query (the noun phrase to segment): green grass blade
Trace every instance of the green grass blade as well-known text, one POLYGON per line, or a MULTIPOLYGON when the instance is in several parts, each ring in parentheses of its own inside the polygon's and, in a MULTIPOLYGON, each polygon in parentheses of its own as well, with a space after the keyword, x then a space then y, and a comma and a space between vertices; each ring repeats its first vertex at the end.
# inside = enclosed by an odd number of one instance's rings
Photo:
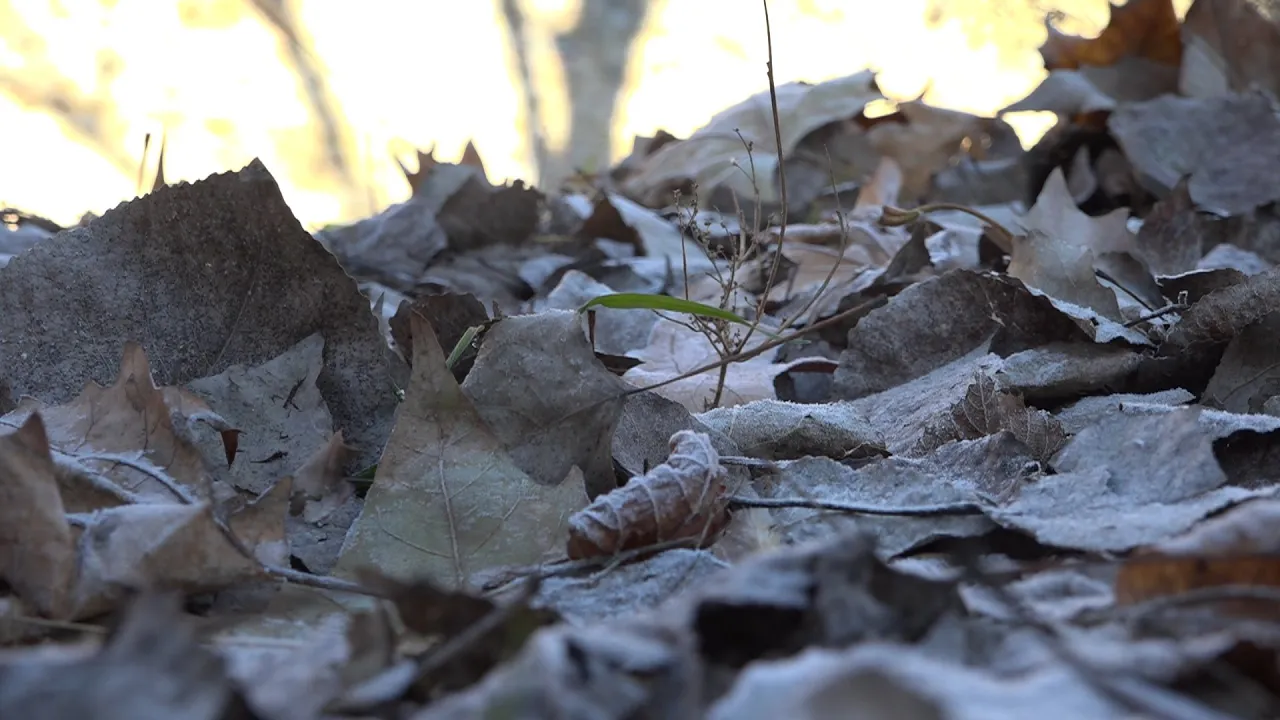
POLYGON ((580 308, 578 312, 584 312, 594 307, 602 307, 616 309, 634 309, 657 310, 690 314, 716 318, 747 326, 752 324, 735 314, 724 309, 680 298, 663 295, 636 293, 616 293, 598 296, 589 301, 580 308))

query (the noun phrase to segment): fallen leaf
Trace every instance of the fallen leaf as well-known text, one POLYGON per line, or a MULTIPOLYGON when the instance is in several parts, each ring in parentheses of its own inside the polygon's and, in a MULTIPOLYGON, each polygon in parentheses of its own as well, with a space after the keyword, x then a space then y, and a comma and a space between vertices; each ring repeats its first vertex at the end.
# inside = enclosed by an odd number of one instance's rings
POLYGON ((979 371, 961 401, 952 406, 948 414, 939 416, 926 430, 919 446, 910 454, 919 455, 956 440, 971 440, 1007 431, 1026 446, 1035 460, 1045 465, 1066 443, 1068 436, 1058 420, 1044 410, 1027 407, 1023 398, 1002 388, 991 374, 979 371))
POLYGON ((1121 245, 1131 235, 1126 226, 1127 211, 1117 211, 1102 218, 1092 218, 1079 211, 1069 192, 1062 171, 1054 169, 1037 200, 1022 222, 1028 235, 1015 238, 1008 274, 1053 297, 1091 310, 1104 317, 1123 322, 1115 293, 1101 285, 1095 277, 1095 247, 1100 251, 1121 245))
POLYGON ((1179 20, 1171 0, 1131 0, 1123 5, 1110 4, 1110 21, 1098 38, 1084 38, 1064 34, 1057 30, 1050 21, 1046 20, 1047 38, 1040 50, 1046 69, 1068 69, 1083 66, 1106 66, 1115 64, 1127 56, 1136 56, 1178 67, 1182 57, 1182 45, 1179 20))
POLYGON ((1280 163, 1280 120, 1274 99, 1258 91, 1201 99, 1167 96, 1146 102, 1127 104, 1117 109, 1108 119, 1108 128, 1148 188, 1159 197, 1167 196, 1182 177, 1190 174, 1188 188, 1192 201, 1202 210, 1225 216, 1243 215, 1262 205, 1280 200, 1280 186, 1271 181, 1273 168, 1280 163))
POLYGON ((374 463, 388 435, 396 400, 388 379, 395 359, 387 351, 367 302, 333 256, 300 227, 266 168, 256 160, 241 171, 215 175, 196 183, 172 185, 109 211, 89 225, 72 229, 31 249, 0 270, 0 364, 13 391, 51 403, 65 402, 80 391, 86 378, 105 381, 112 368, 102 360, 117 356, 123 340, 135 339, 146 348, 158 385, 178 385, 220 372, 233 365, 255 366, 278 356, 317 331, 325 337, 324 366, 317 383, 336 423, 357 450, 352 464, 362 467, 374 463))
MULTIPOLYGON (((627 371, 621 378, 635 387, 646 387, 666 381, 719 359, 715 349, 702 334, 667 318, 655 324, 646 347, 630 353, 631 357, 641 360, 642 364, 627 371)), ((768 352, 745 361, 732 363, 726 368, 723 389, 718 407, 730 407, 761 399, 777 399, 773 381, 777 375, 810 360, 806 358, 774 364, 768 352)), ((707 411, 713 405, 720 372, 713 370, 654 389, 657 394, 680 403, 692 413, 707 411)), ((748 343, 747 350, 767 341, 760 333, 755 333, 748 343)), ((687 320, 691 316, 677 316, 687 320)))
MULTIPOLYGON (((1115 579, 1117 603, 1124 604, 1204 588, 1228 585, 1249 586, 1280 586, 1280 562, 1276 557, 1280 550, 1280 535, 1275 530, 1280 513, 1280 503, 1272 499, 1261 499, 1243 503, 1209 519, 1183 533, 1142 549, 1122 565, 1115 579)), ((1240 600, 1217 605, 1230 611, 1271 618, 1275 617, 1275 604, 1240 600)))
POLYGON ((1187 11, 1182 27, 1183 42, 1185 47, 1180 88, 1186 96, 1205 98, 1261 86, 1273 95, 1280 97, 1280 27, 1273 7, 1248 0, 1196 0, 1187 11))
POLYGON ((0 510, 0 570, 4 580, 20 598, 46 617, 65 618, 70 614, 70 598, 77 560, 56 479, 54 463, 43 423, 38 413, 33 413, 16 431, 0 435, 0 510))
MULTIPOLYGON (((778 148, 775 141, 770 93, 764 90, 736 106, 721 112, 687 139, 668 143, 644 161, 636 174, 624 182, 626 193, 653 207, 669 203, 671 190, 690 182, 696 185, 701 193, 710 194, 722 186, 744 200, 756 198, 756 187, 763 203, 777 203, 778 148), (749 177, 753 167, 755 178, 749 177)), ((833 122, 851 119, 860 114, 868 102, 883 98, 876 86, 874 72, 863 72, 819 84, 789 83, 776 87, 784 159, 790 156, 803 139, 811 133, 833 122)))
POLYGON ((465 589, 477 572, 503 565, 526 565, 542 561, 546 553, 564 542, 568 514, 586 504, 586 492, 580 482, 548 487, 532 481, 511 460, 444 365, 445 356, 428 321, 415 314, 412 323, 414 346, 413 374, 393 432, 360 515, 347 537, 334 574, 350 576, 360 568, 376 568, 388 576, 400 578, 425 577, 448 589, 465 589))
MULTIPOLYGON (((240 431, 237 448, 238 461, 220 475, 240 489, 256 495, 264 492, 282 476, 297 467, 321 447, 332 433, 333 421, 317 384, 323 365, 323 337, 314 333, 280 355, 253 367, 235 365, 216 375, 195 380, 185 386, 240 431)), ((206 443, 199 443, 208 454, 215 450, 206 443)))
POLYGON ((86 659, 67 663, 8 664, 0 668, 0 716, 19 718, 92 718, 104 720, 162 720, 179 717, 195 720, 224 720, 237 703, 237 694, 230 682, 221 659, 198 644, 192 621, 182 616, 180 596, 151 594, 136 597, 100 652, 86 659))
POLYGON ((693 539, 700 548, 712 544, 728 522, 726 474, 707 436, 683 430, 670 437, 671 454, 667 461, 643 475, 632 477, 627 484, 597 497, 590 505, 569 518, 568 556, 573 559, 615 555, 625 551, 679 539, 693 539))
POLYGON ((302 517, 304 521, 311 523, 319 522, 347 502, 355 491, 343 471, 345 460, 350 450, 343 441, 342 432, 331 434, 328 441, 309 457, 294 474, 289 504, 289 514, 302 517))
MULTIPOLYGON (((193 593, 219 590, 267 578, 257 559, 245 557, 226 537, 218 527, 208 504, 147 503, 100 510, 87 518, 78 545, 79 573, 76 584, 74 617, 88 617, 113 607, 128 589, 155 587, 181 590, 193 593)), ((271 505, 281 513, 272 520, 279 531, 274 533, 258 532, 259 546, 246 545, 251 552, 263 551, 266 557, 279 560, 287 498, 271 505)))
POLYGON ((185 426, 184 408, 197 416, 209 419, 219 430, 229 427, 199 399, 155 386, 146 352, 134 342, 125 346, 117 381, 112 386, 103 387, 91 381, 76 400, 66 405, 46 407, 29 398, 12 413, 0 419, 1 424, 15 425, 34 412, 39 412, 44 421, 50 444, 61 452, 71 456, 130 492, 154 501, 173 502, 183 500, 174 493, 184 491, 194 498, 213 499, 212 475, 200 448, 191 440, 185 426), (149 467, 156 468, 181 488, 175 489, 154 476, 149 467))
POLYGON ((610 446, 628 386, 602 364, 592 350, 585 335, 582 316, 575 311, 553 310, 533 315, 516 316, 500 320, 487 331, 474 366, 461 388, 487 427, 502 444, 511 460, 533 481, 549 488, 561 482, 575 466, 583 473, 588 491, 592 496, 614 487, 610 446))

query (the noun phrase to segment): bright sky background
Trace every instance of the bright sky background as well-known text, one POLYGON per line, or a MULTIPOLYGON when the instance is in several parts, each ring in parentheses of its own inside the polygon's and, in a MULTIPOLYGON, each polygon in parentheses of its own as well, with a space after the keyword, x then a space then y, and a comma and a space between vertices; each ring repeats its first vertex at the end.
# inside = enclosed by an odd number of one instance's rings
MULTIPOLYGON (((0 165, 0 205, 13 205, 70 224, 85 211, 100 212, 134 195, 135 175, 118 167, 141 156, 144 132, 168 129, 167 178, 191 180, 242 166, 257 155, 267 162, 299 219, 311 228, 405 199, 409 190, 389 154, 393 148, 437 146, 437 158, 452 159, 474 138, 493 180, 533 177, 531 155, 519 118, 522 103, 513 82, 514 60, 494 0, 360 0, 293 0, 293 6, 326 73, 329 88, 353 129, 365 188, 344 203, 336 188, 319 182, 305 96, 284 58, 278 34, 240 0, 0 0, 0 26, 18 21, 30 32, 0 31, 0 127, 6 128, 4 161, 0 165), (98 132, 114 140, 125 160, 109 161, 60 120, 28 107, 33 94, 49 93, 51 72, 82 95, 109 106, 109 123, 98 132)), ((875 66, 887 95, 906 99, 927 90, 926 101, 962 110, 988 114, 1026 94, 1044 76, 1035 48, 1044 38, 1040 19, 1049 7, 1070 7, 1069 28, 1095 34, 1106 20, 1106 1, 934 0, 947 14, 931 25, 928 0, 772 0, 776 79, 816 82, 875 66), (974 43, 960 21, 985 26, 988 38, 974 43)), ((614 159, 627 153, 633 136, 660 128, 686 136, 716 112, 766 87, 764 31, 760 4, 743 0, 656 0, 631 61, 612 140, 614 159)), ((522 0, 538 65, 540 90, 552 141, 565 142, 563 78, 550 53, 554 33, 573 26, 580 0, 522 0)), ((1016 123, 1026 142, 1044 130, 1045 118, 1023 118, 1016 123)))

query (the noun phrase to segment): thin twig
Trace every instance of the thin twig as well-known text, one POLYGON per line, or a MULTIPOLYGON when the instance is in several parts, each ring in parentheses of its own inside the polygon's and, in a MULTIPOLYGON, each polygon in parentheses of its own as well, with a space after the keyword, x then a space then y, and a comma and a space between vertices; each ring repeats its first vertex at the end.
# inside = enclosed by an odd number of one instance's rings
POLYGON ((752 498, 740 496, 731 496, 729 500, 730 509, 749 508, 802 508, 833 511, 864 515, 918 517, 958 516, 982 514, 982 508, 975 502, 962 502, 914 506, 880 506, 813 500, 802 498, 752 498))
POLYGON ((1186 310, 1188 306, 1178 303, 1172 303, 1133 320, 1127 322, 1122 325, 1128 329, 1144 322, 1150 321, 1171 313, 1186 310))
POLYGON ((780 266, 788 217, 788 197, 785 168, 785 161, 780 126, 780 121, 773 64, 773 57, 770 19, 768 9, 768 0, 762 0, 766 33, 767 51, 767 61, 766 65, 777 159, 780 202, 780 222, 777 241, 777 252, 774 257, 761 302, 759 315, 763 315, 763 308, 769 293, 773 286, 780 266))
POLYGON ((991 238, 1004 253, 1012 253, 1012 245, 1013 233, 1001 224, 982 212, 967 206, 955 203, 945 202, 937 202, 924 205, 910 210, 888 207, 884 209, 880 224, 888 226, 895 226, 904 225, 930 213, 941 211, 955 211, 970 215, 987 225, 994 231, 991 238))
MULTIPOLYGON (((253 552, 212 509, 208 508, 210 518, 218 530, 236 552, 257 565, 268 575, 295 584, 374 597, 384 597, 385 593, 353 582, 330 576, 321 576, 267 564, 258 559, 253 552)), ((161 469, 148 461, 129 457, 125 455, 101 453, 82 457, 119 462, 150 477, 171 490, 184 504, 193 505, 202 502, 161 469)))

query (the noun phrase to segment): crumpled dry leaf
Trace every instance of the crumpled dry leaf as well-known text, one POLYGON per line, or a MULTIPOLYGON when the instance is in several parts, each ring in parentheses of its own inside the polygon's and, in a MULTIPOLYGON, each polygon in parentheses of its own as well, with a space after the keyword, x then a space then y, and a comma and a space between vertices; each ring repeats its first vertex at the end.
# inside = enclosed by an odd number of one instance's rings
POLYGON ((499 566, 526 565, 542 561, 548 551, 563 545, 567 515, 585 505, 588 498, 579 478, 550 488, 532 480, 514 464, 444 365, 445 356, 428 321, 414 314, 412 329, 414 350, 413 375, 392 434, 359 518, 350 530, 334 573, 350 576, 360 568, 373 567, 395 578, 425 577, 448 589, 467 587, 476 572, 499 566))
MULTIPOLYGON (((778 165, 770 93, 763 90, 740 104, 719 113, 687 139, 669 143, 645 160, 636 174, 623 183, 627 194, 650 206, 661 206, 670 201, 670 191, 690 182, 697 185, 700 193, 711 194, 719 188, 729 189, 740 198, 755 198, 757 193, 748 172, 754 166, 761 202, 778 203, 777 175, 778 165), (744 140, 751 146, 750 157, 744 140)), ((874 72, 863 72, 818 84, 788 83, 776 87, 784 159, 788 158, 806 136, 825 125, 858 116, 868 103, 883 97, 876 86, 874 72)))
POLYGON ((582 315, 574 311, 552 310, 534 315, 515 316, 501 320, 487 331, 475 363, 461 389, 517 466, 534 481, 547 487, 560 483, 575 465, 580 469, 592 496, 614 487, 610 444, 624 402, 623 393, 630 388, 598 360, 586 339, 582 315))
POLYGON ((255 366, 278 356, 317 331, 325 337, 324 366, 317 383, 337 425, 357 450, 353 463, 361 467, 375 463, 389 432, 396 401, 388 375, 396 360, 386 347, 367 302, 333 256, 300 227, 267 169, 256 159, 241 171, 216 175, 193 184, 172 185, 113 209, 86 226, 72 229, 29 250, 0 271, 0 365, 14 393, 53 403, 70 400, 90 377, 104 382, 113 369, 102 359, 117 356, 122 340, 135 339, 145 346, 159 385, 175 385, 220 372, 233 365, 255 366))
POLYGON ((1237 283, 1209 293, 1191 306, 1160 347, 1160 355, 1173 358, 1187 349, 1227 342, 1271 312, 1280 300, 1280 269, 1273 268, 1265 272, 1250 276, 1237 283))
POLYGON ((740 448, 743 455, 771 460, 794 459, 807 456, 823 456, 839 460, 846 457, 868 457, 887 452, 877 431, 857 409, 848 404, 801 404, 771 400, 758 400, 731 408, 717 408, 698 415, 697 419, 708 427, 722 432, 740 448))
POLYGON ((632 477, 628 483, 596 498, 590 505, 569 518, 568 556, 573 559, 614 555, 629 550, 683 538, 696 539, 700 547, 712 544, 728 522, 726 474, 707 435, 681 430, 670 438, 670 459, 643 475, 632 477))
POLYGON ((1150 191, 1161 197, 1166 196, 1183 176, 1190 175, 1188 188, 1192 201, 1202 210, 1226 216, 1247 214, 1259 206, 1280 200, 1280 186, 1273 181, 1273 170, 1280 162, 1280 120, 1275 99, 1257 91, 1200 99, 1165 96, 1148 102, 1127 104, 1117 109, 1108 119, 1108 128, 1150 191))
MULTIPOLYGON (((117 381, 107 388, 90 381, 73 403, 48 408, 30 397, 8 415, 0 419, 0 424, 15 426, 35 411, 41 414, 51 446, 137 496, 170 503, 177 500, 172 489, 159 481, 140 463, 156 467, 196 498, 213 499, 212 472, 186 425, 196 421, 204 421, 220 431, 227 453, 234 453, 236 445, 227 443, 238 434, 200 399, 176 388, 156 388, 146 352, 132 341, 125 346, 117 381)), ((66 509, 73 512, 89 509, 72 506, 66 509)))
MULTIPOLYGON (((669 319, 664 319, 654 326, 647 346, 628 355, 642 361, 641 365, 627 371, 621 378, 636 387, 645 387, 665 381, 720 359, 714 348, 702 334, 669 319)), ((794 367, 818 360, 814 358, 802 358, 783 363, 774 363, 769 352, 744 361, 728 365, 719 407, 730 407, 761 399, 777 399, 773 383, 776 376, 794 367)), ((693 414, 709 410, 715 395, 720 371, 714 370, 656 388, 653 392, 680 403, 693 414)), ((756 332, 748 343, 748 350, 768 340, 756 332)), ((677 315, 684 322, 692 321, 691 316, 677 315)))
POLYGON ((1001 387, 997 379, 987 372, 978 372, 961 401, 952 406, 948 414, 939 416, 926 430, 920 444, 912 454, 919 455, 956 440, 970 440, 1006 431, 1029 448, 1032 457, 1040 463, 1047 463, 1066 444, 1067 436, 1060 422, 1046 411, 1027 407, 1023 398, 1001 387))

